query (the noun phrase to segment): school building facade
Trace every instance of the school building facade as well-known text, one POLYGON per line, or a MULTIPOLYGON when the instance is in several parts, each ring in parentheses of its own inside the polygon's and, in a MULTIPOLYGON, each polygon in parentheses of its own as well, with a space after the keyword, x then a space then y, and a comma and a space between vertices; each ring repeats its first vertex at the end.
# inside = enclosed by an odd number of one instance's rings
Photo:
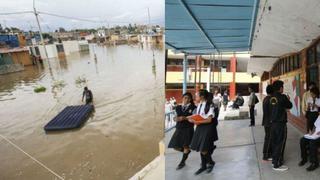
MULTIPOLYGON (((257 92, 259 91, 260 77, 254 74, 246 73, 247 62, 250 57, 250 54, 226 54, 224 55, 194 55, 187 56, 187 72, 186 86, 187 92, 190 92, 194 94, 201 89, 206 89, 212 92, 216 89, 219 89, 221 93, 227 90, 231 99, 235 98, 236 93, 240 93, 241 96, 248 95, 248 85, 253 86, 257 92)), ((181 102, 181 97, 183 92, 184 74, 183 70, 184 54, 181 53, 177 54, 169 50, 166 53, 166 73, 165 81, 166 83, 166 98, 175 97, 178 102, 181 102)))
POLYGON ((264 97, 266 94, 265 90, 267 85, 271 83, 276 80, 280 80, 284 81, 284 93, 289 95, 290 99, 293 104, 293 107, 288 114, 288 120, 296 127, 300 130, 304 132, 306 131, 306 119, 302 111, 302 98, 304 93, 305 93, 310 82, 315 82, 319 88, 319 84, 320 51, 320 36, 312 42, 306 47, 300 51, 295 52, 283 55, 278 58, 274 63, 270 71, 266 71, 262 74, 260 86, 260 91, 264 97))

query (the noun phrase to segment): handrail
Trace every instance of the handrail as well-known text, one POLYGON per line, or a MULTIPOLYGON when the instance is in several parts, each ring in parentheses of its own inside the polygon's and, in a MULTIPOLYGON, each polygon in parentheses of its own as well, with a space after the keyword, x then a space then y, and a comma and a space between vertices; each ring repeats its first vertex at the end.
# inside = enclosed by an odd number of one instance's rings
POLYGON ((176 120, 175 122, 174 120, 176 116, 176 114, 174 110, 170 111, 172 112, 165 113, 165 130, 164 128, 165 133, 169 131, 174 128, 175 128, 176 124, 176 120))

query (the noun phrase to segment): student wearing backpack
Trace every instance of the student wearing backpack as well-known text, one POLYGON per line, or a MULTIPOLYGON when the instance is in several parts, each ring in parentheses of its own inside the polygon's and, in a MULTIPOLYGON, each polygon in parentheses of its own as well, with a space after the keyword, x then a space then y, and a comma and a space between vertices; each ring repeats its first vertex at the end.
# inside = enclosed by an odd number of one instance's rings
POLYGON ((255 126, 255 113, 254 115, 255 103, 256 105, 259 101, 253 90, 252 86, 249 86, 248 90, 250 94, 248 105, 249 105, 249 110, 250 118, 251 122, 250 120, 250 125, 248 126, 252 127, 250 126, 255 126))

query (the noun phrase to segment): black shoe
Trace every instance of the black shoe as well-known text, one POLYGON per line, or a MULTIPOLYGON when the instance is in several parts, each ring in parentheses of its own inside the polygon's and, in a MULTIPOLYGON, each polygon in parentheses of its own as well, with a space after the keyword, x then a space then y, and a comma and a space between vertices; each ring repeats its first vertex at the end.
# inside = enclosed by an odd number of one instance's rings
POLYGON ((305 169, 308 171, 312 171, 318 168, 319 166, 319 164, 313 163, 307 168, 305 169))
POLYGON ((307 160, 301 160, 298 165, 301 166, 305 165, 307 162, 307 160))
POLYGON ((206 172, 208 173, 212 172, 213 169, 215 165, 215 163, 213 160, 212 163, 208 164, 208 166, 206 172))
POLYGON ((185 162, 183 162, 179 163, 179 164, 176 168, 176 170, 180 170, 181 169, 185 166, 185 162))
POLYGON ((201 168, 197 170, 194 174, 197 175, 201 174, 202 172, 206 171, 207 168, 205 167, 201 167, 201 168))
POLYGON ((181 161, 177 167, 176 170, 178 170, 184 167, 185 165, 185 161, 187 160, 188 156, 191 152, 190 150, 188 153, 183 153, 183 156, 181 161))
POLYGON ((251 125, 250 123, 249 127, 252 127, 256 125, 251 125))
POLYGON ((207 159, 205 154, 204 156, 201 152, 200 154, 201 160, 201 168, 197 170, 197 171, 193 174, 198 175, 207 169, 207 164, 206 166, 207 162, 207 159))

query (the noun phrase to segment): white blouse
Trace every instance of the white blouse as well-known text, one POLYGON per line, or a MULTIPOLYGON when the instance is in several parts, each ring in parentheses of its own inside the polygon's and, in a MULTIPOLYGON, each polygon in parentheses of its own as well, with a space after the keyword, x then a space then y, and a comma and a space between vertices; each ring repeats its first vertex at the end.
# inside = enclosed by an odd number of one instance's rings
POLYGON ((314 124, 315 126, 315 134, 320 131, 320 116, 318 116, 318 117, 314 124))
POLYGON ((199 103, 197 107, 197 111, 194 113, 198 114, 205 119, 207 119, 210 115, 214 116, 214 108, 212 107, 211 106, 207 114, 205 114, 205 110, 206 102, 201 102, 203 103, 199 103), (201 106, 201 110, 200 108, 201 106))
MULTIPOLYGON (((318 112, 318 107, 316 106, 320 106, 320 98, 316 98, 315 100, 315 104, 314 108, 311 107, 310 112, 311 111, 312 112, 318 112)), ((308 104, 312 104, 311 105, 312 107, 312 105, 314 102, 313 103, 313 98, 311 97, 310 96, 307 100, 307 105, 308 107, 308 104)))
POLYGON ((220 93, 218 93, 218 94, 213 96, 213 103, 216 105, 220 105, 218 104, 222 101, 222 97, 220 93))

